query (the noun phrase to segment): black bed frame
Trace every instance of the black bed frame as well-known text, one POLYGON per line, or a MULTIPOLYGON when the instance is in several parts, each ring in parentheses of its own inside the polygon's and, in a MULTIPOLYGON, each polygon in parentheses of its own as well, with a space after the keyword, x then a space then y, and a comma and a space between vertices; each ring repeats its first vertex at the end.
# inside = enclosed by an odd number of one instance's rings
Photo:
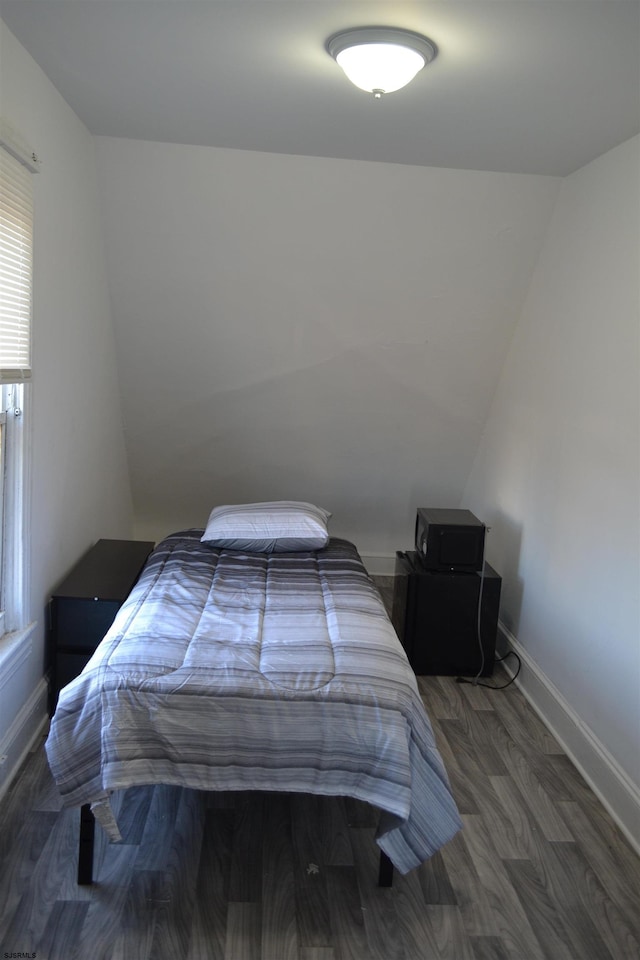
MULTIPOLYGON (((89 885, 93 883, 94 841, 95 835, 95 818, 91 810, 90 804, 85 804, 81 806, 80 821, 77 882, 80 885, 89 885)), ((378 883, 379 887, 391 887, 393 879, 393 864, 386 854, 381 851, 379 868, 378 883)))

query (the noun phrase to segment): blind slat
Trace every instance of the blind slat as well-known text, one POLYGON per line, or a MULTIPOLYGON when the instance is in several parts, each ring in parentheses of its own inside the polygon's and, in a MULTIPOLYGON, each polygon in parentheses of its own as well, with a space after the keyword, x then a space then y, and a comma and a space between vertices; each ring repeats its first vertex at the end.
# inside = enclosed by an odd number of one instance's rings
POLYGON ((31 370, 32 258, 33 204, 31 175, 22 163, 0 146, 0 383, 16 382, 30 378, 31 370))

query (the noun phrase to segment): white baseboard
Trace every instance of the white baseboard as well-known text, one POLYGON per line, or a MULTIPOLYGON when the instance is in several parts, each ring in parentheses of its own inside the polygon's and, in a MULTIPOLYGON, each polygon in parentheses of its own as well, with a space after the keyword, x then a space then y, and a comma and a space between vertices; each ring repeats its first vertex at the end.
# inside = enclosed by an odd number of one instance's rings
MULTIPOLYGON (((520 673, 515 682, 527 700, 557 740, 624 834, 636 852, 640 854, 640 788, 633 782, 611 754, 505 626, 499 623, 499 644, 504 651, 511 649, 519 656, 522 665, 520 673)), ((504 665, 511 676, 514 672, 508 660, 504 665)))
POLYGON ((48 721, 48 685, 46 679, 42 678, 25 704, 21 708, 0 744, 0 800, 5 793, 18 771, 25 758, 45 729, 48 721))

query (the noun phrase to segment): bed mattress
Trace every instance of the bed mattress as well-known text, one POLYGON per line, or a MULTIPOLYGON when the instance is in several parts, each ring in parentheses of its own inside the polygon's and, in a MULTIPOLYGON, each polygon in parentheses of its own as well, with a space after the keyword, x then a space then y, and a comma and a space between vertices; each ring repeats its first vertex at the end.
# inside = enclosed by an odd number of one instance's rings
POLYGON ((349 796, 368 802, 381 810, 377 842, 402 874, 423 862, 455 835, 462 825, 414 676, 377 591, 352 543, 333 537, 321 552, 263 555, 216 549, 200 542, 201 530, 174 533, 158 545, 106 636, 81 674, 61 691, 46 746, 51 769, 65 805, 93 804, 100 822, 117 837, 107 806, 110 793, 136 785, 163 783, 203 790, 259 790, 349 796))

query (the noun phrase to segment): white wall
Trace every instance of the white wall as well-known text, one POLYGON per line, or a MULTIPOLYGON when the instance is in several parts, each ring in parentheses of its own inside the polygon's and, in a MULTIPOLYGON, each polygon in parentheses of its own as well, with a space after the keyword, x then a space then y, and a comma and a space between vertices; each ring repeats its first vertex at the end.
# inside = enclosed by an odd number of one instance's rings
MULTIPOLYGON (((562 707, 610 759, 632 794, 640 783, 640 458, 639 385, 640 141, 636 137, 565 179, 465 493, 465 502, 490 524, 489 558, 505 577, 501 619, 526 656, 531 682, 542 697, 549 680, 562 707)), ((637 840, 640 845, 640 808, 635 808, 637 840)))
POLYGON ((183 526, 203 524, 215 503, 281 497, 316 501, 333 511, 332 533, 353 539, 364 554, 390 556, 411 542, 416 505, 458 505, 559 186, 557 179, 266 154, 105 138, 98 141, 107 253, 138 535, 156 537, 183 526))
POLYGON ((46 707, 43 677, 45 658, 45 607, 51 590, 78 558, 96 539, 126 537, 132 534, 132 507, 122 426, 114 342, 101 231, 93 139, 27 53, 0 20, 0 109, 42 158, 42 171, 35 176, 35 207, 33 381, 31 389, 31 488, 30 539, 31 618, 38 624, 28 644, 14 660, 14 670, 0 672, 0 752, 9 753, 9 760, 0 768, 0 789, 46 707))

